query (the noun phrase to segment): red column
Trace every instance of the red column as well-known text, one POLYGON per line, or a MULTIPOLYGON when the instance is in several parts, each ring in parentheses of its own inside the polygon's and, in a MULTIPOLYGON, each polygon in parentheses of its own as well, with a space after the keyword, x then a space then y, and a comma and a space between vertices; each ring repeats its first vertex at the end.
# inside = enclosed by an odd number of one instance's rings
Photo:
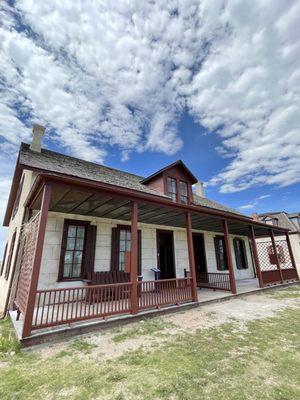
POLYGON ((138 215, 138 206, 136 201, 132 201, 131 222, 131 242, 130 263, 130 267, 131 289, 131 313, 136 314, 138 310, 137 282, 137 274, 138 252, 138 231, 137 227, 138 215))
POLYGON ((286 233, 286 240, 289 252, 292 265, 295 270, 297 275, 297 279, 299 280, 299 277, 295 261, 291 245, 289 235, 290 234, 286 233))
POLYGON ((232 293, 235 294, 237 293, 235 280, 234 273, 233 265, 232 260, 231 249, 229 237, 228 225, 226 220, 223 220, 223 227, 225 243, 226 251, 227 261, 229 272, 230 284, 232 293))
POLYGON ((46 183, 43 188, 41 205, 37 238, 32 271, 29 289, 28 301, 26 307, 24 318, 24 322, 22 336, 23 338, 29 336, 30 336, 31 332, 33 315, 34 311, 36 294, 38 284, 40 268, 42 256, 44 241, 48 212, 49 207, 51 198, 51 193, 52 189, 50 185, 46 183))
POLYGON ((283 279, 282 272, 280 267, 280 263, 278 255, 275 241, 274 234, 272 229, 270 229, 270 235, 272 243, 274 253, 277 266, 277 267, 279 271, 281 283, 283 283, 283 279))
POLYGON ((193 243, 192 230, 192 224, 190 211, 185 213, 186 221, 186 228, 187 236, 188 252, 189 258, 190 272, 192 280, 192 293, 193 301, 196 302, 198 301, 197 287, 196 274, 195 262, 194 251, 193 243))
POLYGON ((259 286, 261 289, 264 285, 263 284, 262 273, 261 273, 259 260, 256 242, 254 229, 253 226, 254 225, 249 225, 250 231, 250 238, 252 243, 252 247, 254 263, 257 276, 257 277, 259 281, 259 286))

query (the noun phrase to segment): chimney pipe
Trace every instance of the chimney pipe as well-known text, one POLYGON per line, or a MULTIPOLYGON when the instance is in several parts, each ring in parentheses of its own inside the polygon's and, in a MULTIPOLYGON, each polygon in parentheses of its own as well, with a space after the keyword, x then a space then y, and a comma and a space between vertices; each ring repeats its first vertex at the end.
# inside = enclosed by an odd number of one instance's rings
POLYGON ((203 182, 199 181, 194 185, 194 188, 195 194, 199 196, 204 198, 205 197, 204 186, 203 182))
POLYGON ((44 137, 45 127, 43 126, 38 124, 34 124, 33 127, 33 135, 32 142, 30 146, 30 149, 33 151, 37 152, 41 152, 41 146, 43 135, 44 137))

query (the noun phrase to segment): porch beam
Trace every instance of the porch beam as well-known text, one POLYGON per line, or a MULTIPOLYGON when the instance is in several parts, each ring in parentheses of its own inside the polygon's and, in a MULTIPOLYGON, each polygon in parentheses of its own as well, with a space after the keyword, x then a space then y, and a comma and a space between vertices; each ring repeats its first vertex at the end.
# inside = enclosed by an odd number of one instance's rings
POLYGON ((138 218, 138 205, 136 201, 131 202, 132 209, 131 212, 131 241, 130 264, 130 268, 131 290, 131 314, 137 314, 138 308, 137 284, 138 279, 137 275, 138 259, 138 230, 137 226, 138 218))
POLYGON ((283 278, 282 271, 281 271, 279 258, 276 246, 276 244, 273 229, 270 229, 269 231, 271 239, 273 250, 274 251, 275 259, 278 271, 279 271, 281 283, 283 283, 283 278))
POLYGON ((286 240, 289 253, 292 265, 295 270, 297 275, 297 279, 299 280, 299 275, 297 269, 296 264, 293 253, 292 247, 290 242, 290 238, 288 233, 286 233, 286 240))
POLYGON ((23 327, 22 338, 30 336, 32 327, 32 323, 34 311, 36 294, 38 284, 41 262, 44 242, 47 219, 48 213, 51 197, 52 187, 46 183, 43 188, 41 205, 36 245, 34 253, 33 265, 29 287, 28 298, 24 318, 24 323, 23 327))
POLYGON ((192 228, 192 224, 190 211, 185 213, 186 225, 187 241, 188 247, 188 251, 189 261, 190 271, 192 279, 192 297, 194 302, 198 301, 197 287, 196 274, 195 262, 194 249, 193 243, 192 228))
POLYGON ((257 247, 254 229, 252 225, 249 225, 250 233, 250 237, 252 244, 253 259, 256 272, 259 283, 259 287, 262 288, 264 287, 260 265, 257 247))
POLYGON ((229 271, 229 275, 231 290, 233 294, 237 293, 233 266, 231 250, 230 241, 229 235, 228 224, 226 220, 222 220, 223 226, 224 237, 226 250, 226 252, 227 262, 229 271))

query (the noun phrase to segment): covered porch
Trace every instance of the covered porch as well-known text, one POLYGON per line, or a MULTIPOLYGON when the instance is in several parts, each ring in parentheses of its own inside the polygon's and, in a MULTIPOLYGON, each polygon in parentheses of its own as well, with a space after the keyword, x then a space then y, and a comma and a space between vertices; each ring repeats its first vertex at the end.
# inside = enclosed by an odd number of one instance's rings
MULTIPOLYGON (((24 226, 19 284, 16 291, 15 304, 19 321, 22 326, 22 338, 30 336, 32 331, 60 325, 71 324, 111 316, 142 313, 146 311, 201 301, 207 296, 216 298, 225 292, 234 294, 274 283, 281 283, 298 278, 286 230, 274 228, 253 221, 246 217, 192 205, 175 204, 169 198, 163 199, 154 195, 139 194, 120 188, 112 188, 108 185, 101 185, 79 179, 48 175, 39 175, 26 202, 27 212, 27 220, 24 226), (41 289, 38 286, 48 211, 73 215, 98 217, 122 221, 129 226, 131 240, 130 249, 127 253, 128 275, 124 282, 116 281, 108 282, 82 282, 81 286, 41 289), (138 279, 138 223, 185 229, 188 252, 188 257, 183 276, 164 279, 138 279), (212 272, 200 270, 196 264, 193 237, 193 231, 217 232, 224 237, 225 254, 229 272, 212 272), (255 278, 246 284, 236 280, 234 271, 230 235, 242 235, 250 238, 255 278), (285 262, 280 257, 276 243, 276 235, 286 235, 285 262), (256 236, 270 236, 272 248, 257 249, 256 236), (265 263, 260 262, 266 257, 265 263)), ((91 275, 94 271, 85 271, 91 275)), ((154 270, 159 265, 153 265, 154 270)))

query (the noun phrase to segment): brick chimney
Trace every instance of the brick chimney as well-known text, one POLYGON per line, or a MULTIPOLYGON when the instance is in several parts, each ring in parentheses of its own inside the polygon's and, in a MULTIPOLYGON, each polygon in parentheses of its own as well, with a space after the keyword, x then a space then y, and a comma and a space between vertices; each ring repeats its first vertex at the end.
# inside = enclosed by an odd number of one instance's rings
POLYGON ((199 181, 194 185, 194 190, 195 194, 199 196, 204 198, 205 197, 204 186, 203 182, 199 181))
POLYGON ((259 217, 257 213, 253 213, 252 216, 252 218, 253 220, 258 222, 259 221, 259 217))
POLYGON ((37 152, 41 152, 41 147, 42 141, 43 135, 44 137, 45 127, 43 126, 38 124, 34 124, 33 127, 33 135, 32 142, 30 146, 30 149, 33 151, 37 152))

